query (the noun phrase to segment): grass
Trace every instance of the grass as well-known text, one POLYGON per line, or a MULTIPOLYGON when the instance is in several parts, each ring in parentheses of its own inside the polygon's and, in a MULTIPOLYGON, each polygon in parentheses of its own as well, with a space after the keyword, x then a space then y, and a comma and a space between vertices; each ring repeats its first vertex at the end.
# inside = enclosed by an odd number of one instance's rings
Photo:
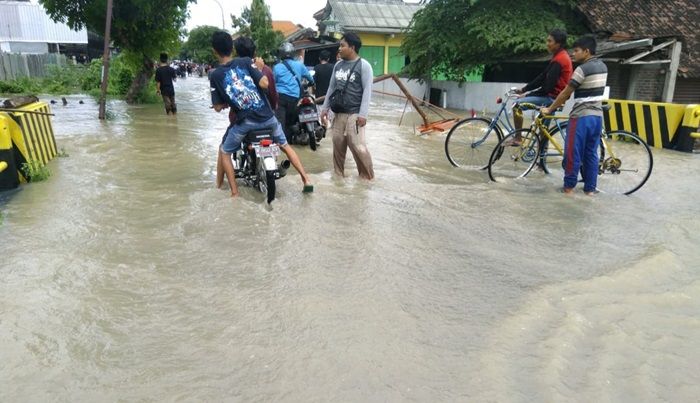
MULTIPOLYGON (((61 95, 85 93, 98 98, 100 94, 102 59, 95 59, 88 65, 73 65, 61 66, 53 65, 47 66, 48 72, 47 77, 35 78, 23 77, 10 81, 0 81, 0 94, 10 94, 27 95, 44 94, 61 95)), ((127 93, 137 71, 126 58, 120 55, 111 59, 108 89, 108 97, 123 98, 127 93)), ((136 99, 138 103, 157 103, 161 101, 155 94, 155 83, 150 79, 148 84, 136 99)))
POLYGON ((29 182, 38 182, 47 180, 51 175, 51 171, 46 165, 39 161, 31 160, 22 164, 21 169, 25 176, 29 182))

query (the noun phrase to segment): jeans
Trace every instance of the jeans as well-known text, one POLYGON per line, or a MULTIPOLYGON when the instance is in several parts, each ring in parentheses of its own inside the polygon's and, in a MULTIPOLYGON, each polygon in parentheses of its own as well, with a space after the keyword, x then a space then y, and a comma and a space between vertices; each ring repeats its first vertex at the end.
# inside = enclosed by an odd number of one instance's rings
POLYGON ((241 148, 241 144, 246 135, 250 132, 256 130, 269 129, 273 129, 273 141, 280 146, 286 145, 287 141, 281 125, 274 116, 263 122, 256 122, 246 119, 231 126, 228 129, 220 149, 225 153, 232 153, 236 152, 241 148))

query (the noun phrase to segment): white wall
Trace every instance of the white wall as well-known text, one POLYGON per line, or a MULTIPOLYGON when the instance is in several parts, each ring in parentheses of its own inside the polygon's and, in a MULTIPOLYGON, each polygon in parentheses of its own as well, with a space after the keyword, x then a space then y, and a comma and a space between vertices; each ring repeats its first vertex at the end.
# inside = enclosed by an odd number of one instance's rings
MULTIPOLYGON (((471 111, 472 109, 478 114, 490 114, 496 112, 499 106, 496 102, 497 97, 504 97, 504 95, 511 87, 521 88, 527 83, 503 83, 481 82, 469 82, 460 84, 456 82, 446 81, 433 81, 432 88, 437 88, 447 91, 447 108, 454 109, 471 111)), ((564 113, 568 113, 571 107, 572 99, 565 106, 564 113)))

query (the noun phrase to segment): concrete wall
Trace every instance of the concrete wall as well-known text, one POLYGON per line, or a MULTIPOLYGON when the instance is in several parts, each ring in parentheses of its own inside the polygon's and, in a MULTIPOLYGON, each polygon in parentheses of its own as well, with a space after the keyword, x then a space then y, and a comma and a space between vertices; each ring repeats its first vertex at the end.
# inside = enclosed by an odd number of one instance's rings
MULTIPOLYGON (((527 83, 503 83, 487 82, 459 83, 447 81, 433 81, 432 88, 438 88, 447 91, 447 108, 454 109, 471 111, 472 109, 479 115, 489 115, 497 111, 500 106, 496 102, 497 97, 504 97, 504 95, 511 87, 521 88, 527 83)), ((565 105, 564 112, 568 113, 572 106, 572 98, 565 105)))
MULTIPOLYGON (((412 95, 420 99, 422 99, 426 93, 427 89, 426 84, 422 84, 415 80, 409 80, 405 78, 400 79, 412 95)), ((404 95, 400 89, 392 79, 388 79, 377 83, 373 84, 373 90, 391 94, 404 95)))

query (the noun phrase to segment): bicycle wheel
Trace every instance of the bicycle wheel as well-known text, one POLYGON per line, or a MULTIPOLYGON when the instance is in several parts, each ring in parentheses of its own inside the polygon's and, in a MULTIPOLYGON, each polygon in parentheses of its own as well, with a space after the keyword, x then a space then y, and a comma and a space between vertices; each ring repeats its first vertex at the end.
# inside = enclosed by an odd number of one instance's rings
POLYGON ((642 187, 650 177, 653 166, 653 157, 650 147, 635 134, 624 131, 615 131, 608 133, 603 133, 600 149, 600 159, 597 189, 606 193, 630 195, 642 187))
POLYGON ((550 130, 550 134, 556 143, 556 145, 544 136, 541 138, 542 148, 540 161, 540 165, 543 171, 548 174, 561 175, 563 178, 563 155, 568 122, 559 122, 559 124, 552 124, 550 130))
POLYGON ((445 143, 445 152, 448 159, 451 164, 456 167, 462 167, 476 169, 484 169, 488 164, 490 156, 496 145, 503 137, 500 127, 494 124, 492 127, 492 122, 484 118, 469 118, 461 121, 451 129, 446 138, 445 143))
POLYGON ((489 160, 488 171, 489 176, 492 181, 500 181, 524 177, 531 171, 538 159, 540 148, 540 144, 539 135, 529 129, 520 129, 509 134, 502 139, 494 149, 489 160), (522 139, 520 145, 508 145, 515 137, 518 133, 522 139))

